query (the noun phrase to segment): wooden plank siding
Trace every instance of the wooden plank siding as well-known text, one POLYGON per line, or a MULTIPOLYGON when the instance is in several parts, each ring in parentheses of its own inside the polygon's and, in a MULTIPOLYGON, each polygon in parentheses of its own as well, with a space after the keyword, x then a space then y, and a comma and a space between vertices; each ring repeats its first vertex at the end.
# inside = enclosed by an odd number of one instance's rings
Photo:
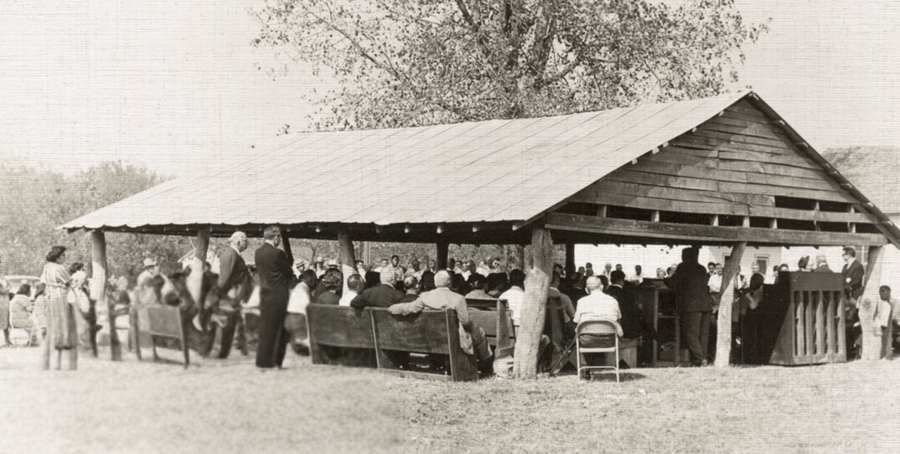
MULTIPOLYGON (((688 231, 710 240, 734 237, 738 231, 777 229, 779 219, 809 222, 809 232, 815 232, 816 223, 845 223, 872 224, 872 216, 862 212, 841 212, 819 211, 820 202, 840 203, 858 207, 861 202, 852 196, 815 161, 793 142, 781 127, 745 99, 736 103, 718 115, 666 143, 657 153, 649 152, 638 158, 637 162, 614 170, 600 180, 569 198, 569 202, 691 214, 709 216, 709 223, 721 216, 745 216, 770 219, 768 229, 713 225, 677 230, 682 233, 688 231), (808 200, 810 209, 796 209, 777 202, 778 198, 808 200), (726 229, 715 235, 716 229, 726 229)), ((806 235, 807 230, 791 230, 790 233, 770 235, 743 232, 748 241, 770 241, 792 239, 804 243, 821 240, 835 245, 848 238, 838 232, 806 235)), ((609 235, 624 234, 634 227, 649 236, 674 233, 665 229, 659 231, 628 223, 641 221, 612 219, 600 230, 609 235)), ((565 218, 565 229, 585 232, 585 223, 593 218, 565 218)), ((563 210, 558 213, 566 216, 578 214, 563 210)), ((563 218, 555 218, 558 225, 563 218)))

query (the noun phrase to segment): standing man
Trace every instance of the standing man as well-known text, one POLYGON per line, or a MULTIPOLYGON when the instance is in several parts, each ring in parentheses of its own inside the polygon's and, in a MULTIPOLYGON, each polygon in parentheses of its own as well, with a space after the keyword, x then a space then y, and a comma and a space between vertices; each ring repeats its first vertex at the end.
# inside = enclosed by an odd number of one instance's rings
MULTIPOLYGON (((230 246, 219 256, 220 264, 220 271, 217 283, 220 299, 217 308, 210 308, 214 315, 226 319, 222 332, 221 344, 218 358, 227 358, 230 351, 236 329, 238 333, 238 343, 243 354, 247 355, 246 338, 240 312, 242 303, 247 301, 253 289, 252 281, 249 271, 241 254, 248 247, 248 239, 243 232, 235 231, 229 239, 230 246)), ((216 324, 210 324, 211 331, 215 329, 216 324)), ((214 339, 214 332, 210 339, 214 339)))
POLYGON ((144 270, 138 275, 137 282, 137 288, 141 289, 140 288, 149 286, 150 280, 154 277, 158 275, 160 269, 158 264, 156 260, 152 258, 147 258, 143 260, 143 266, 144 270))
POLYGON ((691 364, 696 367, 708 365, 707 357, 710 317, 712 307, 708 289, 708 282, 707 269, 697 262, 697 249, 691 247, 682 250, 682 262, 676 268, 672 276, 664 280, 666 286, 673 289, 677 296, 677 309, 681 318, 681 325, 684 338, 691 355, 691 364))
POLYGON ((290 293, 290 287, 293 277, 291 265, 284 252, 278 248, 281 242, 281 236, 279 228, 275 226, 269 226, 264 229, 264 243, 255 253, 255 260, 260 286, 260 310, 259 343, 257 351, 256 366, 263 369, 270 369, 276 367, 281 367, 285 354, 288 335, 284 331, 284 325, 290 293))
POLYGON ((821 273, 826 272, 830 273, 832 271, 827 263, 826 255, 818 255, 816 258, 816 267, 814 271, 821 273))
POLYGON ((865 274, 864 268, 856 259, 856 250, 852 247, 844 247, 842 257, 845 262, 842 271, 842 277, 845 297, 847 302, 846 309, 847 360, 858 359, 860 352, 861 329, 859 325, 859 321, 857 301, 861 296, 863 292, 862 282, 865 274))

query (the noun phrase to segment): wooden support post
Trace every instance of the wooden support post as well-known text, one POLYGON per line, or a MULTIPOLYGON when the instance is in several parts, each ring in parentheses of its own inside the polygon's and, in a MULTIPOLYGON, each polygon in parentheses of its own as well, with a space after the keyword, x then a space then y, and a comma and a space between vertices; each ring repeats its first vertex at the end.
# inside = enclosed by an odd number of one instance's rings
MULTIPOLYGON (((286 256, 288 260, 293 267, 294 259, 290 242, 290 236, 288 230, 282 227, 279 228, 282 240, 282 245, 286 256)), ((317 227, 317 231, 319 231, 319 227, 317 227)), ((315 260, 315 258, 312 259, 315 260)))
POLYGON ((340 229, 338 232, 339 254, 343 279, 342 288, 343 286, 343 295, 347 295, 349 291, 347 284, 347 281, 350 276, 356 273, 355 260, 356 262, 354 247, 349 232, 345 229, 340 229))
MULTIPOLYGON (((191 273, 188 279, 188 289, 191 296, 200 306, 202 304, 200 297, 202 288, 203 272, 206 261, 210 238, 210 231, 207 226, 198 230, 197 235, 197 240, 195 244, 194 257, 191 266, 191 273)), ((202 305, 199 309, 203 309, 202 305)))
POLYGON ((106 244, 104 232, 101 230, 92 230, 90 234, 92 246, 92 275, 91 298, 99 304, 107 304, 109 328, 109 341, 112 361, 122 361, 122 356, 121 345, 119 340, 115 321, 116 317, 114 308, 115 302, 111 299, 107 301, 106 294, 106 285, 108 277, 108 266, 106 254, 106 244))
POLYGON ((750 217, 748 216, 744 216, 742 219, 742 227, 747 228, 751 227, 750 226, 750 217))
MULTIPOLYGON (((514 245, 516 257, 516 267, 524 272, 526 270, 525 259, 525 246, 517 244, 518 245, 514 245)), ((552 263, 551 268, 552 270, 552 263)))
POLYGON ((865 274, 863 280, 863 293, 857 304, 862 331, 861 339, 862 343, 861 359, 868 360, 875 360, 882 358, 882 337, 872 335, 873 323, 875 312, 875 308, 880 299, 879 292, 881 281, 883 258, 882 253, 884 246, 870 246, 867 253, 865 274))
POLYGON ((449 246, 449 242, 445 241, 439 241, 436 243, 437 251, 437 255, 436 259, 437 263, 437 270, 446 269, 448 264, 449 246))
POLYGON ((732 304, 735 298, 733 282, 748 242, 739 242, 734 244, 731 255, 726 259, 724 264, 717 321, 717 331, 715 367, 722 368, 729 366, 732 335, 732 315, 733 309, 732 304))
POLYGON ((547 299, 552 269, 552 240, 549 230, 542 228, 534 228, 532 235, 532 243, 533 265, 526 273, 525 287, 525 296, 520 317, 520 327, 517 333, 517 340, 515 348, 514 376, 518 378, 536 378, 537 372, 539 347, 545 323, 547 299))
POLYGON ((576 271, 576 266, 574 254, 575 250, 575 243, 570 241, 566 243, 565 268, 566 277, 570 278, 575 275, 576 271))
POLYGON ((651 213, 651 222, 659 222, 660 216, 660 214, 658 210, 653 210, 651 213))
POLYGON ((607 205, 600 205, 598 208, 597 215, 598 217, 605 218, 607 215, 607 205))
POLYGON ((719 224, 719 215, 713 215, 713 216, 710 222, 710 225, 714 226, 718 226, 719 224))

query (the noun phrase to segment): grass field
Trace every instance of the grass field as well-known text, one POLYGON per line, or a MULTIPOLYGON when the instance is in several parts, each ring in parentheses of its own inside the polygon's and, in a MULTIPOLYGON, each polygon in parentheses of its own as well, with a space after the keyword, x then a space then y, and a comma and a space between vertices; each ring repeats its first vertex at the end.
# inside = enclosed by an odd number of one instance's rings
POLYGON ((82 356, 78 372, 36 370, 38 351, 33 348, 0 349, 0 453, 186 453, 301 452, 546 453, 658 453, 771 453, 900 452, 900 360, 793 368, 774 367, 630 370, 617 385, 612 374, 593 381, 578 381, 574 375, 528 381, 492 380, 453 384, 388 377, 369 370, 310 365, 308 360, 291 354, 283 371, 258 372, 251 359, 238 356, 227 360, 200 360, 186 372, 178 365, 136 361, 127 353, 125 362, 113 363, 103 351, 99 360, 82 356))

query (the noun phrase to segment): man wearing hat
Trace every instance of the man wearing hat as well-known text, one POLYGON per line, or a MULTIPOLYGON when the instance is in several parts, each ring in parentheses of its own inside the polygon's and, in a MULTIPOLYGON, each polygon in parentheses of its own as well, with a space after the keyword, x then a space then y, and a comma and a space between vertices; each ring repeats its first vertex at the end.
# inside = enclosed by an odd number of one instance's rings
POLYGON ((159 274, 159 266, 156 260, 152 258, 145 258, 143 262, 143 266, 144 270, 140 273, 137 279, 137 285, 139 288, 148 286, 151 279, 159 274))
POLYGON ((325 265, 325 261, 323 257, 319 256, 316 260, 314 270, 316 273, 318 280, 323 276, 327 269, 325 265))

